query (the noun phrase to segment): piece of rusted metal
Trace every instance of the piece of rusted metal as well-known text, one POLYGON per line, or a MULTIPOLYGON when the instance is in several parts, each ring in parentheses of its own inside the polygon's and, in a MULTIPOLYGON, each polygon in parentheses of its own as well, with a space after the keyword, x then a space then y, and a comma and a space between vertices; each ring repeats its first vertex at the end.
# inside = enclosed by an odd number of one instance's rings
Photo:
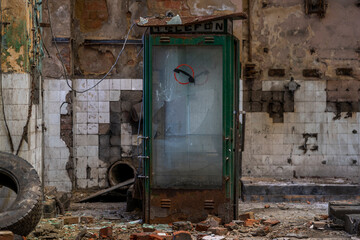
MULTIPOLYGON (((218 15, 202 16, 181 16, 181 19, 182 23, 180 24, 174 24, 174 26, 179 25, 189 25, 193 24, 206 22, 224 19, 228 19, 237 20, 247 19, 247 15, 246 14, 241 12, 237 12, 237 13, 218 15)), ((164 26, 168 26, 167 22, 171 20, 173 18, 168 17, 162 18, 157 18, 153 17, 155 18, 147 18, 147 23, 141 24, 138 23, 141 21, 137 21, 138 26, 143 27, 164 26)))
POLYGON ((50 27, 50 23, 41 22, 40 24, 41 25, 39 26, 44 28, 45 26, 45 28, 50 27))
POLYGON ((303 75, 304 77, 315 78, 321 78, 322 76, 322 74, 320 70, 318 69, 304 69, 303 71, 303 75))
POLYGON ((224 197, 226 194, 224 186, 222 189, 191 190, 167 189, 152 189, 152 191, 150 202, 151 207, 150 210, 150 223, 168 223, 176 221, 184 221, 199 222, 205 220, 209 214, 218 216, 225 222, 229 222, 233 219, 230 219, 233 214, 234 209, 230 199, 224 197))
POLYGON ((285 75, 285 69, 269 69, 268 72, 268 76, 273 77, 284 77, 285 75))
POLYGON ((327 4, 325 0, 305 0, 305 13, 309 15, 310 14, 318 14, 319 17, 324 17, 326 12, 327 4))
POLYGON ((91 200, 95 198, 119 189, 128 189, 130 184, 131 185, 134 184, 135 180, 136 179, 132 178, 118 184, 109 188, 101 190, 89 196, 78 201, 79 202, 86 202, 91 200))
POLYGON ((245 65, 245 73, 244 71, 245 80, 248 80, 255 79, 256 74, 258 73, 255 69, 256 65, 250 63, 245 65))
POLYGON ((353 69, 351 68, 337 68, 336 71, 336 75, 339 76, 352 76, 353 74, 353 69))

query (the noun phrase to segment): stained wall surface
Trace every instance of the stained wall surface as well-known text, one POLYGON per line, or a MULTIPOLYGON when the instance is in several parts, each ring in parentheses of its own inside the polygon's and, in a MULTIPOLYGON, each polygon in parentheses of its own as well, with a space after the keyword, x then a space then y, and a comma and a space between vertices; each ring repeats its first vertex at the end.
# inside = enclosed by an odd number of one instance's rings
POLYGON ((244 9, 250 9, 250 19, 243 32, 244 45, 243 54, 243 105, 247 115, 245 138, 246 143, 243 161, 243 176, 256 177, 290 178, 297 177, 336 177, 359 181, 359 150, 360 110, 359 106, 360 46, 360 29, 357 24, 360 14, 359 2, 355 0, 344 1, 328 0, 322 11, 317 11, 316 5, 310 6, 313 10, 306 14, 305 2, 317 3, 322 1, 289 0, 289 1, 273 0, 251 1, 244 1, 244 9))
MULTIPOLYGON (((322 9, 311 5, 306 11, 305 2, 317 3, 317 1, 296 0, 274 0, 252 1, 230 0, 223 1, 205 0, 166 0, 158 1, 132 0, 126 1, 104 0, 60 0, 56 1, 44 1, 42 14, 44 25, 42 39, 45 47, 42 72, 44 109, 45 183, 66 191, 74 189, 102 188, 108 186, 107 175, 108 168, 117 161, 125 162, 137 167, 137 135, 142 133, 131 116, 131 109, 142 101, 142 70, 143 64, 141 39, 145 29, 133 27, 129 33, 130 42, 107 78, 89 91, 81 92, 95 85, 110 69, 122 48, 122 43, 135 20, 142 16, 164 16, 170 11, 181 16, 229 13, 243 10, 249 14, 251 20, 235 24, 234 34, 243 42, 241 51, 243 71, 242 82, 242 105, 247 114, 245 137, 245 149, 242 165, 242 176, 283 178, 304 177, 340 177, 359 181, 359 133, 360 128, 359 79, 360 31, 356 24, 360 14, 359 2, 355 0, 342 1, 328 0, 322 9)), ((32 19, 25 3, 20 0, 15 0, 10 8, 14 13, 5 20, 16 24, 6 26, 9 33, 19 31, 14 40, 5 39, 7 49, 1 66, 10 76, 3 79, 21 79, 20 87, 11 80, 9 88, 15 95, 22 87, 32 85, 31 60, 31 42, 26 42, 32 19)), ((37 119, 32 126, 36 141, 25 148, 38 150, 23 152, 41 170, 39 159, 41 138, 36 135, 41 129, 41 110, 37 109, 30 117, 37 119)), ((21 111, 22 116, 14 116, 14 136, 21 139, 27 111, 21 111)), ((7 135, 3 128, 1 138, 7 147, 7 135)), ((21 96, 21 102, 6 105, 29 105, 21 96)))
MULTIPOLYGON (((137 170, 139 150, 137 136, 142 134, 142 130, 131 114, 135 107, 141 105, 142 97, 143 56, 141 39, 145 30, 134 26, 129 33, 132 24, 142 16, 164 16, 169 12, 183 16, 228 13, 242 10, 241 0, 216 1, 208 0, 169 0, 159 1, 131 0, 127 1, 105 0, 77 1, 63 0, 44 2, 43 15, 44 22, 52 24, 53 36, 50 28, 44 29, 44 40, 51 57, 43 59, 45 122, 48 129, 45 134, 45 184, 55 186, 60 190, 69 191, 76 189, 90 189, 103 188, 109 186, 108 175, 108 169, 114 163, 119 161, 130 164, 137 170), (123 46, 120 41, 124 41, 129 31, 128 40, 132 43, 127 44, 117 63, 106 79, 99 82, 112 66, 123 46), (98 83, 100 83, 89 91, 83 92, 98 83)), ((235 28, 237 36, 241 37, 240 25, 236 24, 235 28)))
POLYGON ((35 21, 36 18, 41 20, 41 6, 37 4, 40 1, 34 1, 28 2, 21 0, 1 0, 1 32, 2 40, 0 46, 1 51, 0 90, 1 99, 0 104, 0 151, 8 152, 19 155, 30 162, 41 176, 42 170, 42 114, 41 95, 39 90, 41 87, 41 78, 38 73, 41 67, 42 48, 39 39, 40 26, 35 21))

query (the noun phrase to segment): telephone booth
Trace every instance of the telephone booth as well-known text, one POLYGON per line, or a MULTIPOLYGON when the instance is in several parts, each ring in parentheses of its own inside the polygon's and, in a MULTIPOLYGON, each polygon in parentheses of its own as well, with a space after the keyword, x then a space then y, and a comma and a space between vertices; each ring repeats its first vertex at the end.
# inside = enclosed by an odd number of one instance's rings
POLYGON ((204 220, 209 214, 219 216, 225 223, 237 218, 239 193, 239 173, 241 153, 239 111, 239 82, 240 78, 239 41, 233 34, 233 21, 247 18, 242 12, 226 15, 199 17, 184 17, 143 19, 137 25, 150 28, 145 36, 144 59, 144 155, 139 157, 143 159, 144 175, 144 221, 150 223, 165 223, 184 220, 195 222, 204 220))

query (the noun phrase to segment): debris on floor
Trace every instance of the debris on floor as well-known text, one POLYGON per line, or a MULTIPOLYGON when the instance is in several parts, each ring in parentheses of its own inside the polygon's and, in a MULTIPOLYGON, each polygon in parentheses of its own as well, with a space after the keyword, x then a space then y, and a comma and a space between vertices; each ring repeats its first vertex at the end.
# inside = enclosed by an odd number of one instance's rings
POLYGON ((100 239, 125 240, 129 239, 134 240, 188 240, 201 239, 205 240, 238 239, 291 239, 314 238, 351 238, 351 236, 342 229, 333 229, 334 224, 327 214, 327 203, 314 203, 310 205, 305 203, 284 203, 280 205, 288 210, 280 210, 279 204, 269 203, 269 208, 264 208, 264 203, 240 203, 240 218, 224 225, 219 217, 209 215, 204 221, 197 223, 186 221, 179 221, 166 224, 147 224, 142 222, 140 212, 126 212, 126 203, 72 203, 69 211, 63 216, 42 220, 35 230, 28 236, 27 240, 44 239, 57 239, 96 240, 100 239))

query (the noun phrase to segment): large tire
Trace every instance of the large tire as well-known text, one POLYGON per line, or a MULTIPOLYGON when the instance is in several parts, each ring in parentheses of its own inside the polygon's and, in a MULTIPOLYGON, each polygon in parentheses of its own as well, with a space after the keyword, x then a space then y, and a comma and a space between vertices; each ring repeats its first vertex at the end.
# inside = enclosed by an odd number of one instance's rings
POLYGON ((42 200, 41 185, 39 177, 34 168, 25 160, 17 156, 8 153, 0 152, 0 184, 9 188, 16 192, 17 194, 16 198, 12 205, 4 211, 0 213, 0 230, 9 230, 16 234, 23 236, 27 236, 36 226, 41 218, 42 210, 42 200))

